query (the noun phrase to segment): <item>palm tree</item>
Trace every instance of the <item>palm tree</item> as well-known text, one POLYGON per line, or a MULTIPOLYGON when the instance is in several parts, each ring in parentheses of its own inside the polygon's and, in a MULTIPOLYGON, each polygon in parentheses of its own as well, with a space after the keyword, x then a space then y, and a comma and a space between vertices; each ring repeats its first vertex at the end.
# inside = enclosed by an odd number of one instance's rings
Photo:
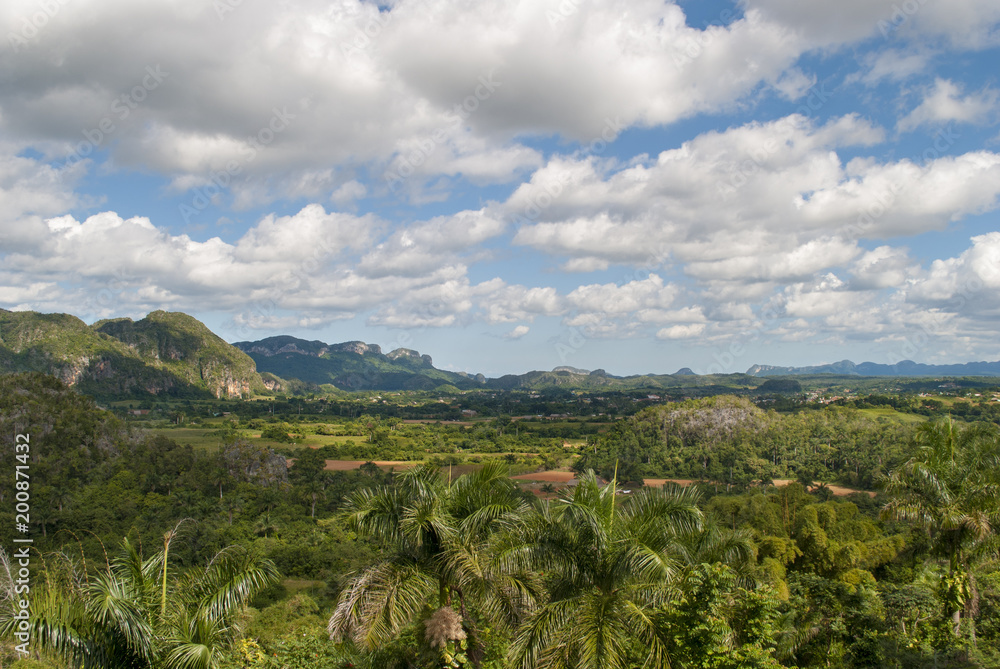
POLYGON ((363 537, 374 538, 386 547, 386 558, 353 577, 339 599, 328 626, 332 640, 350 639, 366 649, 375 649, 394 639, 428 604, 438 609, 437 618, 449 618, 454 640, 465 637, 463 628, 475 632, 478 618, 507 629, 514 627, 539 590, 534 575, 502 561, 492 549, 501 533, 519 527, 529 511, 503 463, 494 460, 476 472, 459 477, 450 485, 435 467, 424 465, 400 474, 393 485, 358 491, 346 501, 346 515, 350 527, 363 537), (443 608, 458 607, 457 623, 443 608))
POLYGON ((963 608, 970 614, 969 606, 976 598, 970 568, 976 554, 995 533, 1000 516, 1000 433, 995 426, 975 425, 961 431, 949 420, 924 424, 918 429, 913 455, 883 481, 884 488, 892 497, 882 510, 883 517, 913 522, 928 529, 936 551, 949 562, 944 597, 947 610, 951 615, 954 633, 959 635, 963 608))
MULTIPOLYGON (((258 592, 279 580, 275 565, 235 546, 219 552, 207 566, 173 576, 169 566, 169 546, 176 533, 174 529, 164 535, 164 548, 148 558, 125 537, 118 555, 99 574, 89 575, 74 568, 31 590, 30 623, 32 647, 56 655, 73 667, 87 669, 107 666, 125 669, 212 669, 220 666, 220 651, 236 637, 236 616, 258 592)), ((13 610, 7 606, 0 617, 0 634, 10 638, 19 625, 13 610)))
POLYGON ((254 531, 256 535, 263 535, 266 539, 269 532, 276 532, 279 528, 277 523, 273 517, 270 511, 266 511, 260 515, 254 525, 254 531))
POLYGON ((573 668, 582 669, 617 669, 634 666, 667 667, 666 649, 651 611, 667 602, 674 590, 674 578, 682 563, 676 557, 680 537, 700 529, 703 516, 697 506, 698 494, 694 488, 643 489, 621 501, 617 499, 616 481, 602 487, 593 471, 587 471, 571 493, 543 509, 530 531, 528 542, 519 555, 547 575, 551 600, 530 615, 514 640, 510 653, 511 666, 521 669, 573 668))
POLYGON ((755 585, 756 559, 757 551, 752 532, 746 529, 732 530, 723 526, 712 520, 708 520, 703 528, 679 535, 676 542, 670 547, 669 552, 688 572, 703 564, 723 564, 732 569, 740 586, 749 588, 755 585))

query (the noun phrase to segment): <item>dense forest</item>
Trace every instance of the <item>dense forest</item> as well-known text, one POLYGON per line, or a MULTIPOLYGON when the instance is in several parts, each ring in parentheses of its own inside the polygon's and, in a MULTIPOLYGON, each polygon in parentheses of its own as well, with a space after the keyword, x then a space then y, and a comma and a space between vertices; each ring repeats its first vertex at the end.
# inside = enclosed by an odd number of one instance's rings
MULTIPOLYGON (((101 667, 338 668, 347 667, 619 668, 660 667, 987 667, 1000 665, 1000 568, 996 527, 1000 519, 1000 434, 990 405, 954 418, 924 400, 863 398, 808 407, 724 396, 675 402, 632 402, 625 418, 512 419, 523 398, 491 397, 494 416, 456 423, 407 422, 373 398, 241 403, 207 408, 177 403, 155 424, 134 419, 121 403, 106 410, 47 375, 32 373, 0 376, 0 434, 11 468, 0 479, 0 630, 3 636, 2 667, 101 667), (577 472, 568 483, 531 490, 511 474, 560 468, 577 472), (17 502, 30 499, 30 558, 19 557, 17 502), (397 469, 373 462, 336 472, 327 468, 329 460, 388 460, 413 463, 397 469), (29 591, 19 590, 19 558, 30 561, 29 591), (185 442, 192 425, 203 428, 204 442, 185 442), (17 653, 21 633, 29 638, 30 657, 17 653), (684 484, 642 484, 649 479, 684 479, 684 484), (29 478, 14 475, 20 463, 29 478)), ((456 407, 434 399, 427 411, 456 407)))

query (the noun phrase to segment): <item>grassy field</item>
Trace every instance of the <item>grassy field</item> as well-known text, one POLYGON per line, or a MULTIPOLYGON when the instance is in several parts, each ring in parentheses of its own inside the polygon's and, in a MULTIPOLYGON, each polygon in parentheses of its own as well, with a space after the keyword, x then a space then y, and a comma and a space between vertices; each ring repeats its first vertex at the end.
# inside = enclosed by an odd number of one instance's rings
POLYGON ((857 410, 862 414, 872 419, 887 418, 905 423, 909 423, 916 424, 924 422, 929 418, 918 414, 902 413, 897 411, 890 407, 878 407, 876 408, 867 408, 857 410))
POLYGON ((190 445, 197 450, 216 450, 221 444, 221 438, 216 434, 218 427, 205 428, 201 427, 186 428, 182 427, 174 427, 172 428, 156 428, 148 429, 149 433, 171 439, 181 445, 190 445))

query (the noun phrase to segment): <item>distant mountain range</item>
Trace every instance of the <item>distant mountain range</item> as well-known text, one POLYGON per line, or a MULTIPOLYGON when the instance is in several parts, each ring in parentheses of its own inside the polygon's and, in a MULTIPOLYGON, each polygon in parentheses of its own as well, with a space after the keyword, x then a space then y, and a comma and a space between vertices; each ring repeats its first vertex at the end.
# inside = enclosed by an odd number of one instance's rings
POLYGON ((276 391, 295 392, 324 384, 342 390, 431 390, 449 392, 471 389, 536 390, 557 388, 587 390, 673 389, 678 394, 710 394, 755 389, 765 392, 793 392, 797 382, 781 385, 776 379, 762 382, 757 377, 830 374, 837 375, 897 377, 1000 376, 1000 362, 978 362, 949 365, 925 365, 906 360, 895 365, 844 362, 808 367, 753 366, 744 374, 697 376, 687 366, 672 374, 614 376, 601 369, 591 371, 567 366, 494 378, 436 369, 430 356, 403 347, 384 354, 379 346, 358 341, 331 344, 285 336, 228 344, 188 314, 155 311, 138 321, 127 318, 101 320, 89 326, 72 315, 0 310, 0 373, 35 371, 51 374, 89 394, 100 396, 159 396, 232 398, 276 391))
POLYGON ((844 360, 839 362, 815 366, 795 367, 787 367, 763 365, 753 365, 746 372, 750 377, 828 374, 865 376, 907 377, 966 376, 1000 376, 1000 362, 974 362, 959 364, 928 365, 907 360, 891 365, 868 362, 856 364, 849 360, 844 360))

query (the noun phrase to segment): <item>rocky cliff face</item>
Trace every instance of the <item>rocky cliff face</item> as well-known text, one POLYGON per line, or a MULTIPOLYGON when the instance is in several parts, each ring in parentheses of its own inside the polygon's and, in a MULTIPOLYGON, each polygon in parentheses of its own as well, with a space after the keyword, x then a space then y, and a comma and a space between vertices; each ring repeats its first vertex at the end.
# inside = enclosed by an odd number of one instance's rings
POLYGON ((381 349, 379 345, 369 344, 359 341, 351 341, 338 344, 331 345, 329 350, 340 352, 351 352, 360 355, 364 355, 370 353, 381 354, 381 349))
POLYGON ((11 312, 0 310, 0 372, 39 371, 58 377, 65 383, 93 394, 160 394, 165 392, 194 396, 209 394, 218 398, 232 398, 266 390, 250 357, 223 341, 197 320, 185 314, 158 311, 137 322, 127 318, 101 321, 90 327, 75 317, 64 314, 41 314, 34 312, 11 312))
POLYGON ((391 360, 408 359, 415 361, 421 361, 429 366, 433 366, 433 362, 431 356, 427 355, 422 355, 416 350, 404 348, 398 348, 385 355, 391 360))
POLYGON ((285 353, 294 353, 306 355, 321 355, 327 350, 324 348, 318 353, 313 353, 301 349, 293 343, 291 343, 277 348, 273 348, 264 346, 253 346, 245 351, 249 353, 257 353, 268 356, 285 353))

